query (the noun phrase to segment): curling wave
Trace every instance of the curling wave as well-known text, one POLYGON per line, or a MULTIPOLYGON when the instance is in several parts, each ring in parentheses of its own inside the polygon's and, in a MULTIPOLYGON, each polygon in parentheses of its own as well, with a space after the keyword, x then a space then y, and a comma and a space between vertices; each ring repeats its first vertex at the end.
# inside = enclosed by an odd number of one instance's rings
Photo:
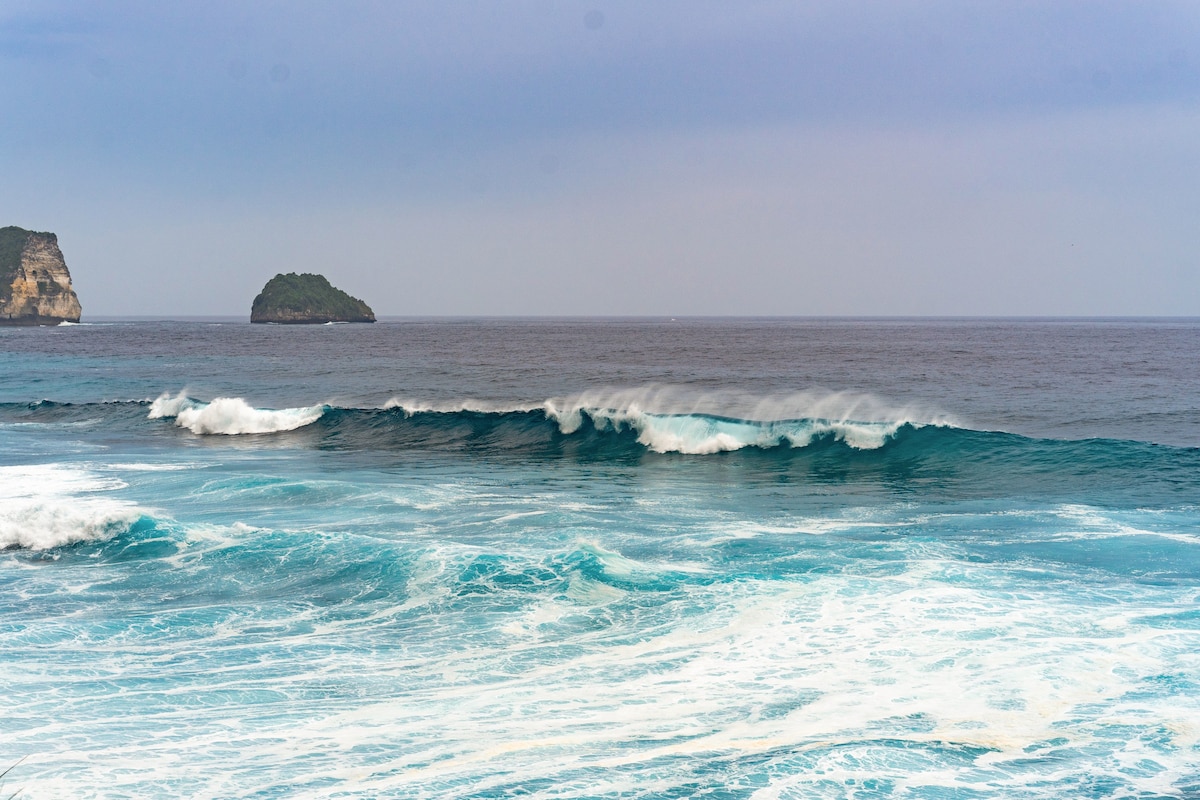
POLYGON ((697 455, 734 451, 749 447, 769 449, 781 446, 804 447, 823 437, 829 436, 856 449, 878 449, 908 421, 880 422, 856 422, 843 420, 805 419, 762 421, 724 418, 701 415, 667 415, 604 409, 580 409, 572 412, 568 422, 558 421, 563 433, 571 433, 579 428, 585 415, 597 430, 621 431, 627 427, 637 433, 637 441, 653 452, 664 453, 672 452, 697 455))
POLYGON ((804 392, 782 396, 764 397, 732 392, 689 393, 674 387, 648 387, 639 389, 595 391, 564 398, 552 398, 539 405, 509 407, 471 400, 443 404, 392 399, 384 409, 399 409, 409 418, 419 414, 481 414, 498 416, 539 412, 567 436, 587 427, 599 432, 633 431, 637 442, 651 451, 661 453, 708 454, 752 448, 803 447, 828 436, 855 449, 878 449, 903 427, 954 426, 953 420, 947 415, 915 407, 894 408, 867 394, 824 392, 804 392))

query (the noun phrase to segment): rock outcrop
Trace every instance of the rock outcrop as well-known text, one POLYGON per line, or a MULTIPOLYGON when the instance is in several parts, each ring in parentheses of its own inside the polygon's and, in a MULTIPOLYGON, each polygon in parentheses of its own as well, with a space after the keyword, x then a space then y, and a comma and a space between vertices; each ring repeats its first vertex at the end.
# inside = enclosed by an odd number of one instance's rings
POLYGON ((0 325, 38 325, 57 324, 64 321, 79 322, 82 307, 71 285, 71 278, 54 233, 29 231, 15 226, 0 228, 0 325))
POLYGON ((306 324, 319 324, 333 322, 375 322, 374 313, 367 304, 334 287, 320 274, 278 274, 268 282, 252 304, 251 323, 306 324))

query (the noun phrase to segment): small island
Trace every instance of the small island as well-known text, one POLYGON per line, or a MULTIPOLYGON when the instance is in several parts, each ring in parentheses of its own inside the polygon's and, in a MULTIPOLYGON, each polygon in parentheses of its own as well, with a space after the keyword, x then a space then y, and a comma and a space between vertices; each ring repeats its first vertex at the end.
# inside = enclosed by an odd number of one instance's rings
POLYGON ((332 286, 324 276, 310 273, 278 274, 268 282, 252 302, 251 323, 302 324, 321 324, 335 322, 375 322, 375 315, 367 304, 332 286))
POLYGON ((81 305, 73 289, 69 272, 54 233, 30 231, 16 226, 0 227, 0 325, 54 325, 64 322, 78 322, 81 315, 81 305))

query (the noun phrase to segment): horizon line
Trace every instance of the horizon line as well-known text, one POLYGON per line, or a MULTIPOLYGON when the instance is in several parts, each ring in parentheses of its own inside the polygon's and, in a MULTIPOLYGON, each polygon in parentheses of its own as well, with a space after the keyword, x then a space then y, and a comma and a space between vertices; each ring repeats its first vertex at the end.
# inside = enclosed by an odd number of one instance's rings
MULTIPOLYGON (((765 320, 798 320, 902 321, 911 320, 938 321, 1143 321, 1165 321, 1200 322, 1200 315, 1104 314, 967 314, 958 315, 938 314, 804 314, 790 315, 768 314, 470 314, 397 314, 393 315, 377 315, 377 322, 474 320, 593 320, 600 321, 765 320)), ((81 321, 177 322, 210 321, 251 323, 249 315, 231 314, 158 315, 154 314, 99 314, 81 317, 81 321)))

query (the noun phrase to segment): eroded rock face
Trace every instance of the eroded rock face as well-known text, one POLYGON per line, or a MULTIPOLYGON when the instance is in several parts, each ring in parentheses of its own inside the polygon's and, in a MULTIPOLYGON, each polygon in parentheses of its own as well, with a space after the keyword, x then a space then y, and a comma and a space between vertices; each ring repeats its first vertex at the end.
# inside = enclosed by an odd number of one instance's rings
POLYGON ((33 325, 56 324, 64 321, 79 322, 82 307, 71 285, 71 278, 55 234, 34 232, 14 227, 0 228, 0 325, 33 325))

